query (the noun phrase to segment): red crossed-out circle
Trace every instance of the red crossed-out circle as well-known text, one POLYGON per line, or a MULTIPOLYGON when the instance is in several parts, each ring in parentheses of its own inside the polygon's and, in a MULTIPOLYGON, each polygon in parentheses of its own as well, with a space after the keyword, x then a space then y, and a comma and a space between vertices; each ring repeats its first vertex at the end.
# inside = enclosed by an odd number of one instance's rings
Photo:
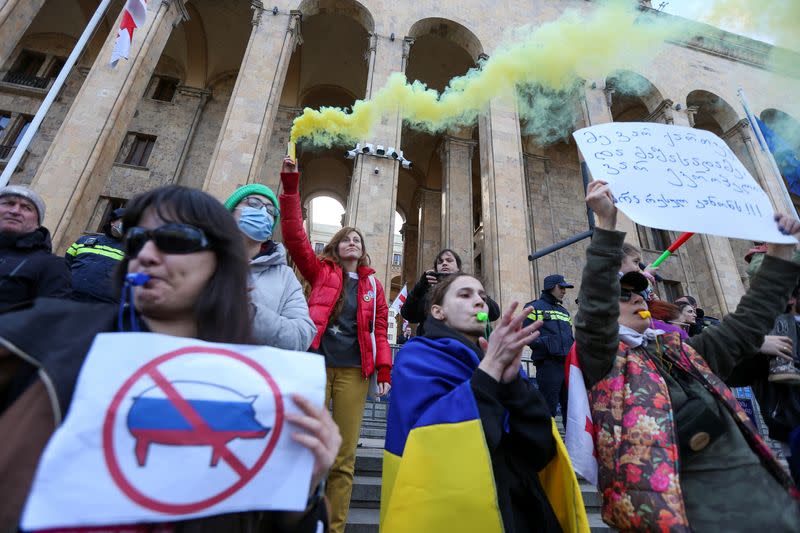
POLYGON ((147 363, 127 379, 114 397, 108 409, 103 426, 103 446, 106 463, 112 477, 119 488, 132 500, 142 506, 155 511, 168 514, 187 514, 197 512, 217 504, 234 494, 249 482, 262 468, 273 452, 279 438, 283 424, 284 410, 282 398, 277 384, 268 372, 254 361, 238 353, 226 349, 205 347, 186 347, 162 355, 147 363), (222 458, 239 476, 238 481, 215 495, 200 501, 188 503, 176 504, 159 501, 144 494, 127 479, 121 469, 115 455, 113 442, 114 426, 119 407, 134 384, 144 377, 149 376, 167 395, 180 411, 188 405, 190 421, 195 431, 211 431, 181 396, 177 392, 157 368, 165 362, 189 354, 214 354, 233 359, 246 365, 263 378, 271 390, 275 400, 275 422, 267 445, 251 469, 247 467, 223 444, 221 450, 217 450, 222 458))

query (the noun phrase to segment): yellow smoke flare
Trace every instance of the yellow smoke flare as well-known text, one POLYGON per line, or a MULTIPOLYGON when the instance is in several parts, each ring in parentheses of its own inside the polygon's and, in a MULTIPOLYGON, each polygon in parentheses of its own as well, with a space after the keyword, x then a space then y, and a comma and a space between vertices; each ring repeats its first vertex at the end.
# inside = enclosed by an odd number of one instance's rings
POLYGON ((416 128, 436 132, 452 126, 470 125, 492 98, 514 93, 516 87, 535 86, 552 93, 573 91, 580 80, 602 78, 616 70, 636 68, 650 60, 667 38, 677 35, 678 28, 668 21, 676 19, 658 16, 646 16, 635 8, 636 3, 628 0, 616 0, 588 8, 589 14, 569 9, 558 19, 535 28, 521 28, 514 32, 509 44, 499 47, 488 61, 464 75, 452 79, 441 95, 418 81, 409 83, 403 73, 392 73, 384 87, 374 93, 371 100, 358 100, 349 112, 339 108, 323 107, 318 110, 308 108, 292 123, 291 140, 305 139, 312 144, 323 146, 360 140, 368 137, 374 125, 384 116, 394 115, 399 109, 401 118, 416 128))

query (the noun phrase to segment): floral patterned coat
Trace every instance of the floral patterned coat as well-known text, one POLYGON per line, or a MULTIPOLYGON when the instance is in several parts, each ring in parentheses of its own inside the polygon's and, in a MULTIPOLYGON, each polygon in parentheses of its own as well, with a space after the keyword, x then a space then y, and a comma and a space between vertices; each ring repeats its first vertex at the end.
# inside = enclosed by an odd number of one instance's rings
MULTIPOLYGON (((589 393, 595 432, 595 444, 599 467, 599 488, 603 497, 602 517, 606 522, 621 530, 690 532, 678 475, 678 443, 670 398, 667 385, 652 360, 640 349, 631 349, 620 342, 618 353, 610 372, 590 389, 589 393)), ((698 378, 708 391, 730 412, 750 446, 770 473, 797 498, 792 481, 773 456, 747 415, 739 405, 730 389, 714 374, 700 355, 681 340, 677 333, 668 333, 660 337, 664 358, 698 378)))

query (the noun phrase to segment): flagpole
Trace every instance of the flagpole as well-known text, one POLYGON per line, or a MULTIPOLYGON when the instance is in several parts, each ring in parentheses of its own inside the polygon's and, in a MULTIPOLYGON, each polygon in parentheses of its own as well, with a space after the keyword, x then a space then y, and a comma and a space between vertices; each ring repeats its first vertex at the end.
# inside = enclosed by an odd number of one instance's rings
POLYGON ((755 133, 762 152, 766 152, 773 170, 777 176, 779 184, 785 200, 795 217, 800 218, 792 200, 774 156, 768 146, 765 138, 758 123, 752 114, 748 103, 742 88, 739 88, 737 92, 738 96, 746 114, 748 121, 755 133))
POLYGON ((0 177, 0 187, 6 186, 46 115, 55 99, 61 90, 68 75, 90 39, 112 0, 102 0, 88 24, 55 80, 50 90, 44 99, 21 141, 15 148, 0 177))

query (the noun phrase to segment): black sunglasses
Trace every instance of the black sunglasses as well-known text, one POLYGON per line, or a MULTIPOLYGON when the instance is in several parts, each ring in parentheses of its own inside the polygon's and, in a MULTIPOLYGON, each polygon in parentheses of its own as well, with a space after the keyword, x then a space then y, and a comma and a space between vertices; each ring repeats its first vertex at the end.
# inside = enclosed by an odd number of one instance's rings
POLYGON ((245 204, 250 207, 256 209, 266 208, 266 210, 273 218, 277 216, 279 212, 278 208, 274 205, 271 201, 265 202, 258 198, 250 196, 244 199, 245 204))
POLYGON ((629 290, 623 288, 620 292, 619 301, 625 303, 629 302, 633 297, 633 296, 637 294, 647 301, 647 295, 645 291, 639 292, 629 290))
POLYGON ((148 240, 153 240, 155 244, 162 252, 170 254, 187 254, 209 249, 210 245, 205 233, 200 229, 191 225, 176 223, 168 223, 157 228, 150 230, 139 227, 134 227, 127 231, 125 239, 125 253, 130 258, 136 258, 148 240))

